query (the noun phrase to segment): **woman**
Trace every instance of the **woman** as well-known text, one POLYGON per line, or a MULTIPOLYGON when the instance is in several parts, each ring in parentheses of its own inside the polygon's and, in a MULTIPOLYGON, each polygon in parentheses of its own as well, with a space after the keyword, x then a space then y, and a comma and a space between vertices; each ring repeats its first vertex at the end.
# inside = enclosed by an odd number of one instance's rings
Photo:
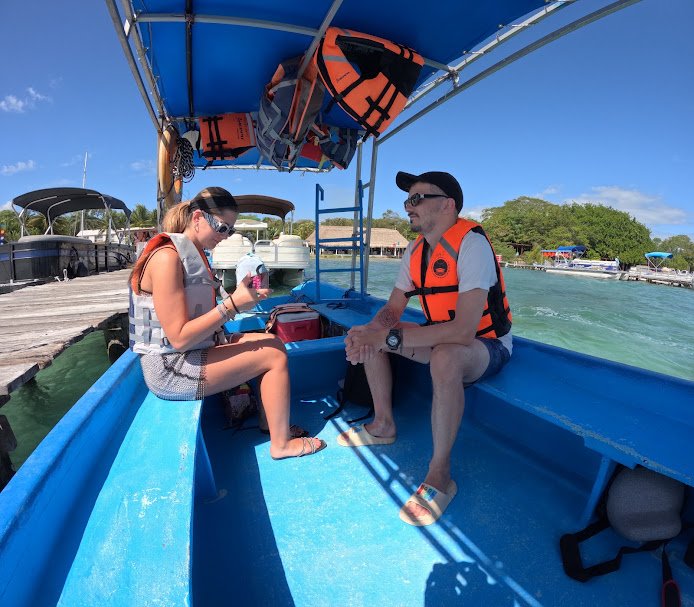
POLYGON ((232 195, 221 187, 205 188, 191 200, 180 203, 168 211, 163 224, 165 231, 150 241, 135 265, 131 278, 131 347, 140 355, 146 385, 160 398, 172 400, 192 400, 233 388, 259 375, 260 393, 271 439, 270 452, 274 460, 312 454, 327 446, 322 440, 315 438, 291 438, 289 423, 289 401, 290 389, 287 356, 283 343, 273 334, 239 334, 227 338, 221 328, 225 322, 269 295, 270 289, 249 289, 250 275, 241 281, 232 295, 216 305, 216 289, 220 284, 213 276, 203 249, 212 249, 235 231, 233 227, 238 215, 238 207, 232 195))

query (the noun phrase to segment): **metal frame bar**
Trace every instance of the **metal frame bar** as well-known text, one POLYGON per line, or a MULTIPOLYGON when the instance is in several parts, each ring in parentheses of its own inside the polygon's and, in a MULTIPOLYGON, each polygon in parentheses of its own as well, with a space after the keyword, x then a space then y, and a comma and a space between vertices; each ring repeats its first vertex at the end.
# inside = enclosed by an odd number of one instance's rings
MULTIPOLYGON (((419 111, 382 137, 374 139, 369 182, 368 225, 367 237, 370 245, 370 234, 375 188, 377 155, 379 146, 425 115, 502 68, 562 37, 596 21, 636 3, 641 0, 617 0, 609 4, 577 19, 531 43, 497 62, 440 97, 419 111)), ((367 256, 365 266, 365 280, 368 285, 369 256, 367 256)))
MULTIPOLYGON (((127 35, 124 29, 121 25, 121 18, 117 7, 114 0, 105 0, 120 42, 127 61, 148 111, 157 131, 161 133, 161 128, 150 99, 148 95, 141 75, 129 44, 127 35)), ((149 70, 145 63, 143 70, 149 70)), ((153 93, 156 97, 156 88, 153 93)))
MULTIPOLYGON (((163 102, 158 92, 155 79, 149 65, 147 58, 147 53, 141 38, 138 27, 132 27, 135 21, 135 16, 132 10, 130 0, 121 0, 121 4, 126 18, 127 30, 123 32, 127 39, 131 37, 141 65, 144 66, 143 72, 150 90, 150 94, 156 105, 157 112, 159 116, 166 116, 166 111, 163 102)), ((161 131, 159 123, 156 130, 161 131)))
POLYGON ((460 72, 483 56, 521 32, 526 28, 542 21, 556 10, 572 4, 578 0, 555 0, 553 3, 533 14, 520 23, 510 24, 505 31, 498 33, 488 42, 482 46, 466 52, 462 61, 455 66, 444 66, 447 73, 437 77, 432 81, 421 86, 409 98, 403 110, 405 110, 445 82, 452 79, 456 87, 460 72))
POLYGON ((313 55, 319 43, 340 7, 343 0, 333 0, 333 2, 318 30, 314 36, 312 41, 307 50, 298 69, 297 79, 301 78, 313 55))
MULTIPOLYGON (((308 36, 319 41, 324 32, 323 27, 327 28, 335 13, 331 14, 333 8, 332 5, 319 29, 314 28, 278 22, 229 16, 195 15, 195 23, 230 25, 268 29, 308 36)), ((160 23, 173 22, 186 22, 185 14, 175 13, 140 13, 136 18, 136 22, 155 22, 160 23)), ((449 66, 436 60, 424 57, 424 63, 437 69, 450 70, 449 66)), ((343 0, 334 0, 334 4, 343 0)), ((336 13, 339 6, 335 9, 336 13)), ((305 54, 310 57, 309 53, 305 54)), ((113 0, 105 0, 108 2, 113 0)))

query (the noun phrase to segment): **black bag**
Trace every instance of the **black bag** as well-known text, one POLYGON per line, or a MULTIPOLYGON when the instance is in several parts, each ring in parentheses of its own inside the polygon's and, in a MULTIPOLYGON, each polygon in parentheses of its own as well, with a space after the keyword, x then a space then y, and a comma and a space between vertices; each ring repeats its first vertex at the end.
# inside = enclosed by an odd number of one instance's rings
POLYGON ((227 390, 221 393, 221 401, 227 423, 226 429, 232 429, 236 431, 242 427, 247 419, 258 413, 259 409, 258 402, 252 388, 249 384, 245 383, 230 390, 227 390))
POLYGON ((342 386, 338 389, 336 397, 339 407, 323 419, 329 420, 341 412, 347 402, 355 404, 369 407, 368 411, 365 415, 347 422, 351 423, 362 420, 372 416, 374 409, 373 400, 366 375, 364 365, 361 363, 354 365, 348 362, 344 380, 342 386))

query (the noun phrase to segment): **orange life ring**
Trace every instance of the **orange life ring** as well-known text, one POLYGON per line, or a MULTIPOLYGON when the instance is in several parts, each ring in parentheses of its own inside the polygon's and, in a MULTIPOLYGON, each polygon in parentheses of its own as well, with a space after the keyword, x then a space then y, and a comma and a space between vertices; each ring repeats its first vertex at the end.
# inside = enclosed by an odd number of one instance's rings
POLYGON ((176 151, 177 140, 179 136, 178 131, 173 124, 169 124, 164 129, 159 139, 158 158, 158 199, 163 201, 163 207, 166 210, 181 202, 182 194, 182 178, 173 179, 172 161, 176 151))

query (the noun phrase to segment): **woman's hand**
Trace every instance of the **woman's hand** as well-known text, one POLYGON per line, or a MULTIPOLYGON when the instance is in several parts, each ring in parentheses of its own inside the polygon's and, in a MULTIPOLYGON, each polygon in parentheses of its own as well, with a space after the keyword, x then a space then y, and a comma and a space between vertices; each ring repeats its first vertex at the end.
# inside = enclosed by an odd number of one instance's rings
POLYGON ((233 301, 238 309, 241 311, 254 307, 260 300, 268 297, 272 293, 272 289, 254 289, 250 287, 251 279, 250 273, 248 273, 238 284, 233 294, 233 301))

